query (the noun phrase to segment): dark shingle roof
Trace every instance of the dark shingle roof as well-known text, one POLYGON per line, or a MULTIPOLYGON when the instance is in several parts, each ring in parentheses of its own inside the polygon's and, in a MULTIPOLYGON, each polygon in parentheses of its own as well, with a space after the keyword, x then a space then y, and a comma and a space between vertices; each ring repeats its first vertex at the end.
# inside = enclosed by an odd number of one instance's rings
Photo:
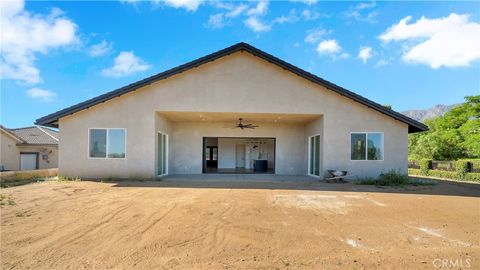
POLYGON ((242 42, 229 47, 160 73, 128 85, 83 102, 43 117, 36 120, 35 124, 40 125, 54 127, 58 127, 58 119, 89 108, 96 105, 136 90, 145 86, 191 69, 239 51, 245 51, 264 60, 276 65, 312 82, 320 85, 334 92, 351 99, 377 111, 404 123, 408 124, 408 129, 409 133, 419 132, 428 130, 427 126, 404 115, 383 106, 357 94, 306 71, 252 46, 246 43, 242 42))
POLYGON ((24 144, 39 144, 43 145, 46 144, 50 145, 54 145, 58 144, 58 132, 51 129, 43 128, 35 126, 30 127, 11 129, 6 129, 11 133, 22 140, 24 144))

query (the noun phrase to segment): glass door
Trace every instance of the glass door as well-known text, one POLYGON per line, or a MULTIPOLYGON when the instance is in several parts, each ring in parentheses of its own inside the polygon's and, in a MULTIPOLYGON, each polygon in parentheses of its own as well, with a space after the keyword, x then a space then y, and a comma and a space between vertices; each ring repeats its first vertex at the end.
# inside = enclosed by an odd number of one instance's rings
POLYGON ((168 135, 160 132, 158 132, 157 137, 157 175, 160 176, 166 175, 168 172, 168 135))
POLYGON ((314 176, 320 176, 320 135, 309 136, 309 163, 308 174, 314 176))

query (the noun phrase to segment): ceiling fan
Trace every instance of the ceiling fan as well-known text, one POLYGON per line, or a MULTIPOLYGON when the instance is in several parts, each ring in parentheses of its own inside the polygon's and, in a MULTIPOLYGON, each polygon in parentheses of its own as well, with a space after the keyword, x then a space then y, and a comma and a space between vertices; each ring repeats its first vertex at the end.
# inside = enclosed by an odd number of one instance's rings
POLYGON ((244 128, 255 129, 256 127, 260 127, 259 126, 251 124, 243 124, 242 122, 242 118, 237 119, 239 120, 239 122, 236 126, 237 128, 246 129, 244 128))

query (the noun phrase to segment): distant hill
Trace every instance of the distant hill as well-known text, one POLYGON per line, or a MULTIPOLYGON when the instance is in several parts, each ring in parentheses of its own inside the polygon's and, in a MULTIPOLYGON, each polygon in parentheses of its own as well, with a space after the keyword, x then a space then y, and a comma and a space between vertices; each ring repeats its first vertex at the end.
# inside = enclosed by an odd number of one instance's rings
POLYGON ((455 105, 436 105, 433 107, 428 109, 422 110, 409 110, 401 112, 403 114, 415 120, 422 122, 427 119, 433 118, 435 117, 442 116, 447 112, 458 104, 453 104, 455 105))

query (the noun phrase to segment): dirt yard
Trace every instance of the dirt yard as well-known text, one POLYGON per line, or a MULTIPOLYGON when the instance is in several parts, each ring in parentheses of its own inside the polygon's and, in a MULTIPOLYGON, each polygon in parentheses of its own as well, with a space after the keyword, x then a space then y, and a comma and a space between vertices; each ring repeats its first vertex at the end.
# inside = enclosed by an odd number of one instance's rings
POLYGON ((350 184, 290 183, 260 184, 137 182, 99 183, 93 182, 45 182, 0 190, 4 204, 1 209, 1 269, 243 269, 449 269, 448 265, 464 269, 480 269, 480 185, 440 184, 433 186, 402 188, 376 188, 350 184))

